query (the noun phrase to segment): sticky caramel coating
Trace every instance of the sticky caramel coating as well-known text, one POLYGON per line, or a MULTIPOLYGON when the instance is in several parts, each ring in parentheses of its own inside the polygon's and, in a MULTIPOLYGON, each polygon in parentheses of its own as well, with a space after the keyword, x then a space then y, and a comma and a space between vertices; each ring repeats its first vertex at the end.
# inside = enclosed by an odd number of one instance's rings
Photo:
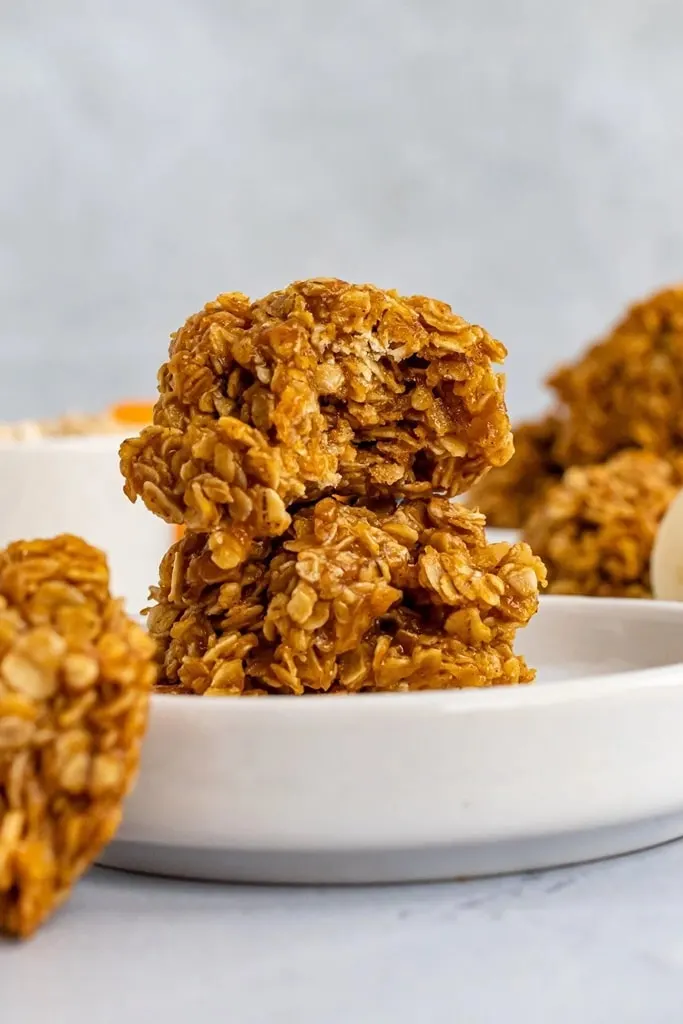
POLYGON ((155 514, 193 530, 211 532, 213 556, 223 568, 233 568, 247 555, 250 539, 279 536, 289 527, 291 505, 333 492, 345 495, 404 496, 454 495, 468 488, 487 468, 504 464, 512 454, 512 439, 504 399, 504 381, 492 366, 505 358, 505 348, 482 329, 455 315, 447 304, 419 296, 406 297, 368 285, 356 286, 333 278, 302 281, 253 302, 240 293, 221 295, 188 321, 172 338, 168 362, 161 367, 154 423, 121 447, 121 465, 129 498, 141 497, 155 514))
POLYGON ((563 471, 556 461, 553 448, 558 434, 559 422, 555 415, 548 415, 540 420, 522 423, 513 429, 515 451, 510 461, 502 467, 490 470, 468 493, 467 504, 483 513, 489 526, 508 529, 521 529, 534 508, 544 500, 548 492, 560 479, 563 471))
POLYGON ((680 460, 677 469, 671 462, 647 452, 630 450, 620 453, 601 465, 568 468, 561 482, 549 492, 543 504, 537 507, 526 524, 524 538, 543 560, 548 570, 549 592, 602 596, 651 597, 649 569, 651 553, 659 523, 681 485, 680 460))
POLYGON ((371 508, 327 497, 296 513, 285 537, 256 544, 247 563, 230 571, 217 568, 206 537, 189 533, 169 551, 162 563, 155 607, 149 612, 149 628, 158 642, 163 664, 161 689, 210 695, 262 693, 357 692, 363 690, 414 690, 529 682, 535 674, 513 650, 514 635, 536 612, 539 588, 545 581, 545 569, 525 544, 486 544, 483 516, 444 499, 415 500, 371 508))
POLYGON ((683 290, 683 286, 667 289, 632 307, 607 337, 591 348, 575 364, 561 368, 548 380, 567 413, 557 440, 555 455, 564 466, 601 462, 625 447, 641 448, 662 455, 683 446, 683 290))
POLYGON ((121 817, 122 802, 136 775, 150 694, 156 673, 154 664, 155 644, 110 595, 108 570, 104 555, 77 537, 61 536, 56 539, 14 543, 0 553, 0 930, 21 937, 29 936, 68 895, 71 887, 113 835, 121 817))

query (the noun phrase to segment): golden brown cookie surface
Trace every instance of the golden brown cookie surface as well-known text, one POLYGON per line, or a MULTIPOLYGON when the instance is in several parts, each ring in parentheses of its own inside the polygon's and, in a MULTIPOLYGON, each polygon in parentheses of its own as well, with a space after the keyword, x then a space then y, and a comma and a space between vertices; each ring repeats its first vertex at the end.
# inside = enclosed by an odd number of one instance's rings
POLYGON ((189 534, 171 549, 162 564, 156 605, 149 614, 149 628, 160 644, 164 662, 161 685, 192 692, 214 694, 347 692, 477 686, 531 681, 533 673, 512 649, 515 632, 534 615, 546 571, 525 544, 486 544, 483 516, 444 499, 416 500, 371 508, 328 498, 297 512, 285 537, 256 545, 248 562, 236 569, 220 570, 213 561, 207 537, 189 534))
POLYGON ((110 595, 108 569, 103 554, 75 536, 61 536, 51 540, 14 543, 0 553, 0 930, 26 937, 68 896, 71 887, 112 837, 120 821, 122 801, 136 776, 150 693, 155 675, 153 642, 110 595))
POLYGON ((333 278, 302 281, 254 302, 237 293, 222 295, 193 317, 173 336, 168 362, 161 368, 154 424, 122 446, 121 463, 129 498, 141 497, 153 512, 193 530, 211 531, 214 556, 225 569, 238 564, 247 552, 250 537, 276 537, 288 529, 291 505, 332 492, 348 495, 420 497, 435 492, 453 495, 466 489, 490 466, 503 465, 513 452, 503 393, 503 382, 492 366, 505 358, 505 349, 482 329, 456 316, 446 304, 422 297, 405 297, 369 285, 357 286, 333 278))
POLYGON ((479 509, 486 517, 489 526, 507 529, 521 529, 534 508, 543 502, 550 488, 560 480, 563 471, 554 457, 554 448, 560 423, 555 415, 549 415, 540 420, 522 423, 512 429, 515 451, 510 461, 502 467, 491 469, 468 493, 467 502, 470 507, 479 509))
POLYGON ((659 523, 678 490, 681 478, 670 462, 647 452, 634 450, 620 453, 601 465, 571 467, 531 516, 525 527, 524 538, 544 562, 548 570, 549 592, 603 596, 650 597, 651 593, 649 573, 650 557, 659 523))
POLYGON ((634 306, 609 334, 572 365, 561 368, 551 377, 549 383, 566 412, 556 446, 557 457, 564 466, 601 462, 627 447, 641 448, 663 455, 683 446, 683 287, 673 287, 662 291, 634 306))

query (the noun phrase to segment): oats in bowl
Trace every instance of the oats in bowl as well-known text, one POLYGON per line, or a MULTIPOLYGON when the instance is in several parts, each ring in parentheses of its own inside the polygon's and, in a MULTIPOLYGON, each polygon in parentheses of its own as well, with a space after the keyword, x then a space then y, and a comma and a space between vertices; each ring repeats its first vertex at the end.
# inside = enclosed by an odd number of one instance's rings
POLYGON ((121 434, 127 425, 142 426, 150 422, 152 417, 152 407, 149 403, 139 402, 125 402, 117 405, 110 410, 96 413, 67 413, 59 417, 50 419, 32 419, 0 423, 0 442, 12 441, 21 442, 37 441, 46 438, 85 437, 95 435, 121 434))
POLYGON ((26 442, 52 437, 88 436, 94 434, 121 434, 122 424, 111 413, 91 414, 73 414, 65 415, 55 419, 37 420, 28 420, 0 423, 0 441, 9 441, 26 442))

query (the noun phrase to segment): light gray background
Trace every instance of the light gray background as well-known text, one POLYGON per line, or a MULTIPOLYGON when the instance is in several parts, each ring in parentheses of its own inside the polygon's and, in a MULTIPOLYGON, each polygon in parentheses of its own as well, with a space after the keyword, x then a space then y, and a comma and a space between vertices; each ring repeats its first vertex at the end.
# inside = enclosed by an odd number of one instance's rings
POLYGON ((538 380, 555 362, 602 330, 627 300, 683 275, 683 4, 678 0, 284 0, 8 0, 0 6, 0 418, 98 406, 121 395, 148 395, 171 329, 216 292, 238 288, 255 296, 303 275, 331 274, 436 295, 501 337, 509 347, 510 403, 514 414, 536 411, 544 401, 538 380))
POLYGON ((683 943, 681 933, 683 894, 683 843, 624 858, 546 873, 434 885, 307 889, 213 885, 143 877, 96 869, 77 888, 71 901, 29 942, 20 946, 0 943, 0 986, 3 1024, 290 1024, 680 1024, 683 1017, 683 943))

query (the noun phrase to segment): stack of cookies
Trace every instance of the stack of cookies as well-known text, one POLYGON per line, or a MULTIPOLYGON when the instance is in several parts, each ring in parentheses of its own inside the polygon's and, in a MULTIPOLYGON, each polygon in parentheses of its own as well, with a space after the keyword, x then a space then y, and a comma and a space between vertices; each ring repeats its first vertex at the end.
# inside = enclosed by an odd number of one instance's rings
POLYGON ((439 302, 327 278, 299 282, 254 302, 238 292, 219 296, 173 335, 168 360, 161 369, 153 424, 123 444, 120 457, 127 495, 185 531, 163 560, 147 623, 158 644, 163 691, 212 695, 290 694, 430 689, 528 682, 535 674, 513 650, 514 633, 534 615, 546 570, 525 544, 487 544, 484 516, 449 500, 470 488, 489 468, 503 466, 513 454, 512 436, 504 401, 504 381, 494 368, 507 354, 501 344, 439 302))

